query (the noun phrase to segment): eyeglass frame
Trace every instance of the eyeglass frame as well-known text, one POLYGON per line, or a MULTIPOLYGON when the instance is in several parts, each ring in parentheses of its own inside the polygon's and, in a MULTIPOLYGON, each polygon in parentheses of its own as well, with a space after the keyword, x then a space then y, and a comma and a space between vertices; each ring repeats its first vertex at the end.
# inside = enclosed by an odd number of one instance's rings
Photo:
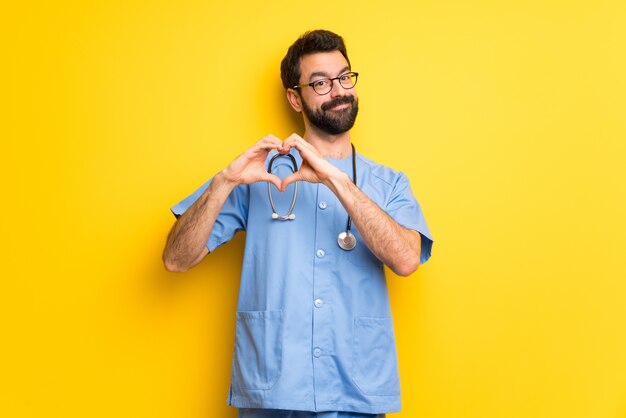
POLYGON ((333 89, 334 81, 336 80, 342 88, 346 89, 350 89, 354 88, 358 80, 359 73, 350 71, 350 72, 345 73, 333 78, 321 78, 314 81, 310 83, 300 84, 294 86, 291 88, 295 90, 297 89, 308 86, 312 88, 316 94, 321 95, 326 95, 330 93, 333 89), (324 80, 330 81, 330 89, 325 93, 320 93, 315 89, 314 85, 319 82, 324 80), (344 87, 339 78, 346 76, 346 75, 350 75, 350 76, 354 75, 355 81, 351 87, 344 87))

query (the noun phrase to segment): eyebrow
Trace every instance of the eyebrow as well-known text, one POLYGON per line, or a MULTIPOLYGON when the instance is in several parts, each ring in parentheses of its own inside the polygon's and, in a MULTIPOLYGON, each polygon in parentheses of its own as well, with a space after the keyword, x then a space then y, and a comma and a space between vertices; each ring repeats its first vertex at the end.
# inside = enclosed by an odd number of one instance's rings
MULTIPOLYGON (((330 78, 330 76, 327 72, 321 71, 317 71, 319 72, 315 72, 311 73, 310 78, 309 76, 309 80, 310 82, 313 78, 321 76, 321 77, 330 78)), ((341 75, 345 73, 346 71, 350 70, 350 67, 349 66, 345 66, 339 73, 339 75, 341 75)))

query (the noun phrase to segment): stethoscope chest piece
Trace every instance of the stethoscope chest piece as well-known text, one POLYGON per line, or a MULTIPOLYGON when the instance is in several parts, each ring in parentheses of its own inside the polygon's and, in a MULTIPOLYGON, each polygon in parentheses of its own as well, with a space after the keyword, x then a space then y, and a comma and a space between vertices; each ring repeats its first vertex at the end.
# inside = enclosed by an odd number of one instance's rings
MULTIPOLYGON (((354 249, 356 245, 356 239, 355 235, 351 231, 351 218, 352 217, 348 216, 346 230, 339 233, 338 235, 337 242, 339 246, 342 250, 349 251, 354 249)), ((352 169, 353 173, 352 180, 355 186, 357 185, 356 156, 355 148, 353 144, 351 144, 352 152, 352 169)))
POLYGON ((340 248, 347 251, 354 249, 356 245, 356 239, 354 235, 352 234, 350 230, 348 230, 340 233, 339 233, 337 241, 340 248))
MULTIPOLYGON (((284 215, 278 215, 272 196, 271 189, 271 183, 268 182, 268 194, 269 200, 272 210, 272 219, 277 220, 294 220, 296 216, 292 213, 295 205, 297 195, 298 185, 296 181, 294 185, 294 190, 292 200, 288 213, 284 215)), ((290 159, 292 163, 292 168, 294 173, 298 171, 297 163, 294 157, 290 154, 275 154, 270 160, 267 171, 271 174, 274 160, 281 157, 286 157, 290 159)))

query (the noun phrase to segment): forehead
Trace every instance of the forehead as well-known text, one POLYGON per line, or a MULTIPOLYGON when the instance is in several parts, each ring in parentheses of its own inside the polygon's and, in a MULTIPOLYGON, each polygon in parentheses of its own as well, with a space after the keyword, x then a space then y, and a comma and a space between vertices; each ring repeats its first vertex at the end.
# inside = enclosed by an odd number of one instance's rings
POLYGON ((335 77, 345 71, 349 66, 347 61, 339 51, 332 51, 330 52, 324 52, 314 53, 303 56, 300 60, 300 64, 301 80, 308 80, 313 74, 318 75, 335 77))

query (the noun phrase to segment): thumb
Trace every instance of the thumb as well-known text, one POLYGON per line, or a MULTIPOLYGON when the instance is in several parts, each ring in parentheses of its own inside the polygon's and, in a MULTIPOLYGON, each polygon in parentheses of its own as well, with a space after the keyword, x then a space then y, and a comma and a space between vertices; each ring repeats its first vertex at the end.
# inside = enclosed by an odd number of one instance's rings
POLYGON ((281 180, 278 176, 268 173, 264 174, 260 180, 261 181, 265 181, 273 184, 277 189, 282 191, 281 188, 281 180))
POLYGON ((286 191, 287 186, 294 182, 300 181, 301 180, 300 176, 301 177, 299 172, 297 172, 289 175, 285 177, 282 181, 282 182, 281 186, 279 190, 282 192, 286 191))

